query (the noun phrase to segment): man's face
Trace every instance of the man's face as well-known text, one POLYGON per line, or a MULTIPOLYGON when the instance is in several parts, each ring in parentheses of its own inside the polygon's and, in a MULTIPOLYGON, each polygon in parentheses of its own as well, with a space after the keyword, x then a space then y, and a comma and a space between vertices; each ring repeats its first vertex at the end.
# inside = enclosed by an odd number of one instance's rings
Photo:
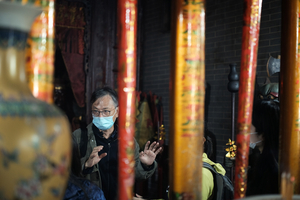
POLYGON ((115 121, 118 116, 119 112, 118 107, 116 107, 111 97, 112 96, 106 95, 102 97, 97 99, 92 105, 92 112, 94 116, 99 117, 104 117, 113 116, 113 121, 115 121), (102 113, 99 113, 100 112, 102 113), (96 114, 97 113, 99 114, 96 114))
POLYGON ((255 129, 254 125, 251 124, 250 137, 250 142, 253 143, 257 143, 256 146, 260 146, 263 144, 259 141, 263 141, 264 140, 263 135, 264 134, 258 134, 256 131, 256 127, 255 129))

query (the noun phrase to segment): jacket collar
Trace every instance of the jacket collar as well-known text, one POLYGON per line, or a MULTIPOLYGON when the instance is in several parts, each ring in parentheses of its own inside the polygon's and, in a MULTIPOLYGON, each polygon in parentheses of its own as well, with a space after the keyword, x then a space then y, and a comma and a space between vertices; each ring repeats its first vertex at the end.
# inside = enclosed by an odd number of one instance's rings
MULTIPOLYGON (((114 130, 110 137, 109 136, 108 140, 113 140, 117 138, 117 134, 118 130, 117 132, 118 127, 116 123, 114 123, 114 130)), ((105 138, 103 136, 103 132, 100 132, 98 128, 92 123, 92 130, 93 134, 101 135, 100 136, 101 138, 105 138)))

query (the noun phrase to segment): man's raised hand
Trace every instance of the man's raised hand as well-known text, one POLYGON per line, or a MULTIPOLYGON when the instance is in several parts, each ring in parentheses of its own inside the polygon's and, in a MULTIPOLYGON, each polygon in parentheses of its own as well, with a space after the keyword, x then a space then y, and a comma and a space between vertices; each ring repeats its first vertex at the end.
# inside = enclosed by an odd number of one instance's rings
POLYGON ((153 142, 150 146, 150 141, 148 141, 145 146, 144 151, 141 151, 139 155, 140 161, 144 164, 148 166, 152 165, 157 155, 162 149, 162 147, 158 148, 159 147, 159 143, 157 142, 153 142))
POLYGON ((96 146, 93 150, 89 157, 89 158, 85 163, 85 168, 93 167, 96 164, 104 157, 108 154, 106 153, 102 153, 99 157, 98 152, 101 151, 103 148, 103 146, 96 146))

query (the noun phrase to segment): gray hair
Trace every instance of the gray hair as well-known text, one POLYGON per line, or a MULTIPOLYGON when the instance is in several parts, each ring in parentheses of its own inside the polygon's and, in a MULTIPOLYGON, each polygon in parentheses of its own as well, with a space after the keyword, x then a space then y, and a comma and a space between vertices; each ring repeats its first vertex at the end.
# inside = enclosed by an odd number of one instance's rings
POLYGON ((118 107, 118 97, 117 92, 113 89, 107 86, 104 87, 99 89, 96 89, 93 93, 91 97, 91 101, 90 99, 91 104, 92 104, 98 99, 107 95, 109 95, 112 99, 115 105, 115 107, 118 107))

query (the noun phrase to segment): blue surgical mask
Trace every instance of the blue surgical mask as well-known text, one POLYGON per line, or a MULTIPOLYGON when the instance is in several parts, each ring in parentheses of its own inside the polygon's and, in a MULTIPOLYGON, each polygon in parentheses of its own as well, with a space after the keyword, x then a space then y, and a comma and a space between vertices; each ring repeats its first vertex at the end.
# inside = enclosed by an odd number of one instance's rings
POLYGON ((97 117, 93 116, 93 123, 98 129, 102 130, 106 130, 110 129, 113 125, 114 123, 113 118, 114 114, 113 116, 105 117, 97 117))
MULTIPOLYGON (((256 147, 256 143, 257 144, 261 142, 263 141, 261 140, 255 142, 251 142, 251 138, 250 140, 250 146, 249 144, 250 148, 254 149, 256 147)), ((257 136, 257 132, 252 132, 254 133, 250 133, 250 135, 255 135, 256 134, 257 136)))
POLYGON ((253 143, 251 141, 249 146, 251 146, 249 147, 253 149, 257 146, 255 145, 259 143, 261 142, 263 142, 261 140, 253 143))

